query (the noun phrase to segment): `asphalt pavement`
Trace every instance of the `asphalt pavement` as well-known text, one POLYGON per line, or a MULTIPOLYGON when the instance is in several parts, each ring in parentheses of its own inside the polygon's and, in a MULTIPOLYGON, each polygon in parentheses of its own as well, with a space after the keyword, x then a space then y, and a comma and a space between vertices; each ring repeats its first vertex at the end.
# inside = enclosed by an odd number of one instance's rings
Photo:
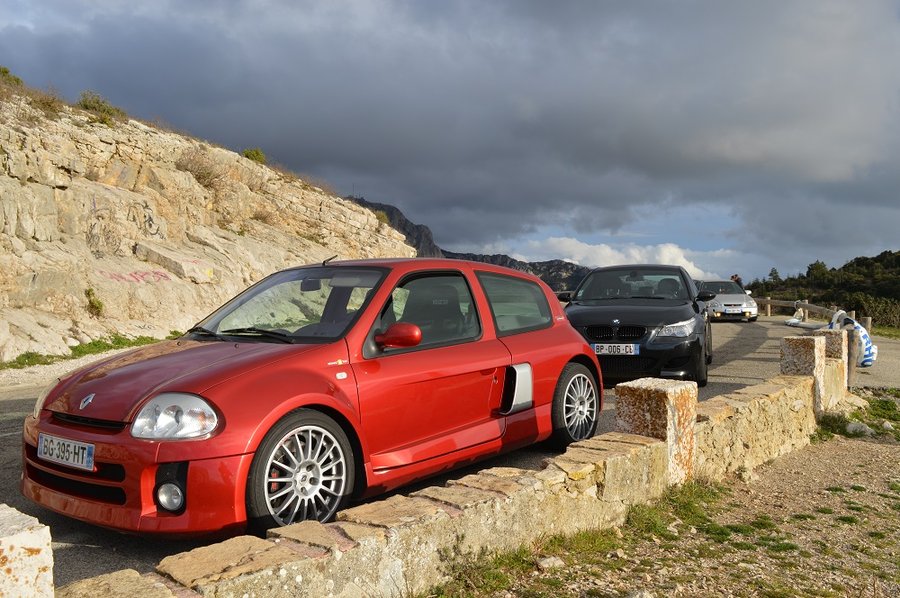
MULTIPOLYGON (((134 569, 141 573, 150 572, 162 558, 210 543, 210 540, 177 541, 135 537, 85 524, 50 512, 27 501, 20 495, 18 487, 21 470, 21 423, 32 410, 36 396, 51 376, 39 386, 0 388, 0 501, 34 517, 50 527, 54 552, 54 580, 57 587, 85 578, 122 569, 134 569)), ((757 323, 735 322, 713 323, 714 360, 710 367, 709 384, 700 391, 699 399, 703 400, 763 381, 779 374, 780 341, 783 336, 803 334, 807 331, 784 326, 785 317, 760 318, 757 323)), ((900 387, 900 341, 875 337, 875 342, 879 347, 878 361, 872 369, 858 371, 858 386, 900 387)), ((485 461, 447 476, 430 479, 418 486, 437 484, 485 467, 504 466, 540 469, 545 458, 555 454, 542 444, 485 461)), ((614 429, 615 389, 606 389, 598 433, 614 429)))

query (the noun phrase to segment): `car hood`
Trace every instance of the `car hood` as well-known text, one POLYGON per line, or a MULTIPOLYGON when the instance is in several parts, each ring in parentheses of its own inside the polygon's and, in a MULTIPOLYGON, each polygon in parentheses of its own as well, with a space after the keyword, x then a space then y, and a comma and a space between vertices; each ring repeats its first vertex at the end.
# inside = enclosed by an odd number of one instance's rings
POLYGON ((44 407, 49 410, 93 419, 123 422, 131 421, 139 405, 146 399, 161 392, 172 391, 200 394, 211 386, 277 359, 309 351, 320 345, 290 345, 286 344, 208 341, 173 340, 159 342, 94 363, 71 374, 49 396, 44 407), (93 398, 85 404, 85 398, 93 394, 93 398))
POLYGON ((751 297, 745 294, 722 294, 720 293, 715 295, 715 298, 709 302, 712 302, 738 304, 743 305, 745 301, 750 301, 751 297))
POLYGON ((664 299, 620 299, 581 303, 570 303, 565 310, 571 324, 576 327, 583 327, 591 325, 633 325, 654 327, 691 319, 697 315, 693 304, 684 300, 664 299))

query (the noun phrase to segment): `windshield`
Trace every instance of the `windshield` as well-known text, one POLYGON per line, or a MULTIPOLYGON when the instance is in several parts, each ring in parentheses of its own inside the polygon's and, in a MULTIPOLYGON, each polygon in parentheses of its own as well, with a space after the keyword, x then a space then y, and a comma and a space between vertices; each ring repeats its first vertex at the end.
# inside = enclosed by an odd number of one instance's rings
POLYGON ((745 294, 745 291, 733 281, 714 281, 710 282, 701 282, 700 290, 709 291, 716 294, 736 294, 740 295, 745 294))
POLYGON ((658 299, 686 299, 688 294, 679 272, 667 269, 640 268, 642 269, 624 268, 622 269, 607 269, 595 271, 589 274, 578 288, 574 297, 574 301, 594 301, 614 299, 643 298, 658 299))
POLYGON ((269 276, 236 297, 201 322, 191 331, 199 336, 217 337, 233 336, 269 342, 308 342, 312 340, 334 340, 343 336, 384 275, 384 271, 376 268, 312 267, 282 271, 269 276))

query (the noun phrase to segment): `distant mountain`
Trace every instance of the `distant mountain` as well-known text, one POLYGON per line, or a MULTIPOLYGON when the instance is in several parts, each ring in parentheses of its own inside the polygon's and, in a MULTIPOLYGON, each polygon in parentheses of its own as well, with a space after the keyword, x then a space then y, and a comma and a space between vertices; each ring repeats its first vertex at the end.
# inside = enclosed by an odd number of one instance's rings
POLYGON ((449 258, 469 260, 494 264, 534 274, 540 278, 556 291, 567 290, 572 290, 591 269, 587 267, 562 260, 553 260, 537 262, 527 262, 515 259, 504 254, 489 255, 443 251, 444 256, 449 258))
POLYGON ((434 242, 432 233, 427 226, 413 223, 397 208, 391 205, 368 201, 362 197, 350 196, 344 198, 377 213, 381 212, 386 216, 388 223, 391 227, 405 235, 407 243, 418 250, 417 257, 444 257, 442 251, 434 242))
POLYGON ((368 201, 361 197, 348 196, 346 199, 354 202, 377 213, 382 212, 387 219, 390 226, 405 235, 406 243, 417 249, 419 257, 443 257, 476 261, 498 265, 533 274, 545 281, 554 290, 572 290, 591 269, 586 267, 562 260, 554 260, 539 262, 527 262, 515 259, 505 254, 497 254, 489 255, 469 253, 459 253, 443 250, 434 243, 432 232, 427 226, 413 223, 397 208, 391 205, 368 201))

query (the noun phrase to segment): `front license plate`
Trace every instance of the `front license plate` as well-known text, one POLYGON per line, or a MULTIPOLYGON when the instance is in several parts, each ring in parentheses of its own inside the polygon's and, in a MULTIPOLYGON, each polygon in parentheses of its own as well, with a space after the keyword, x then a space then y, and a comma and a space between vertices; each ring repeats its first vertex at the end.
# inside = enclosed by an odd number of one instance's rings
POLYGON ((94 467, 94 445, 61 438, 41 433, 38 440, 38 457, 44 460, 84 470, 93 471, 94 467))
POLYGON ((593 345, 594 350, 597 355, 638 355, 640 346, 636 344, 606 344, 598 343, 593 345))
POLYGON ((726 314, 738 314, 742 313, 742 312, 741 308, 727 308, 724 310, 726 314))

